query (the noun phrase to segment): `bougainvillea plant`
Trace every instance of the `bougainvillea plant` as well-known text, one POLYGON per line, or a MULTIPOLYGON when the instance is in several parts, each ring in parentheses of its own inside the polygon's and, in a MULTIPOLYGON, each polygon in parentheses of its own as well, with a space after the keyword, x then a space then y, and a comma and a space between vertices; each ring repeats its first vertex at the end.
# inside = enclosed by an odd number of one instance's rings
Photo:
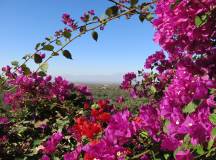
POLYGON ((140 0, 109 0, 113 5, 105 10, 105 18, 99 18, 93 10, 85 12, 80 18, 80 22, 72 18, 70 14, 64 13, 61 21, 67 26, 62 30, 56 31, 55 35, 36 45, 34 54, 23 56, 24 62, 20 64, 15 60, 11 66, 2 67, 3 73, 0 78, 0 90, 2 98, 0 112, 0 159, 35 159, 48 160, 52 159, 77 160, 81 159, 88 160, 128 160, 132 159, 151 160, 189 160, 216 159, 216 20, 216 0, 157 0, 148 2, 140 0), (48 60, 61 54, 67 58, 72 59, 71 53, 64 48, 78 37, 90 32, 93 39, 97 41, 99 36, 96 30, 103 30, 108 23, 123 16, 128 19, 132 16, 137 16, 140 21, 149 21, 155 29, 154 41, 161 46, 161 50, 149 56, 142 69, 138 73, 132 72, 126 73, 120 87, 130 93, 132 100, 144 96, 147 100, 135 111, 129 111, 130 105, 119 110, 118 106, 125 100, 120 94, 115 105, 110 99, 103 99, 95 101, 87 86, 72 84, 60 77, 53 78, 47 74, 48 60), (30 69, 26 63, 33 59, 40 66, 35 70, 30 69))

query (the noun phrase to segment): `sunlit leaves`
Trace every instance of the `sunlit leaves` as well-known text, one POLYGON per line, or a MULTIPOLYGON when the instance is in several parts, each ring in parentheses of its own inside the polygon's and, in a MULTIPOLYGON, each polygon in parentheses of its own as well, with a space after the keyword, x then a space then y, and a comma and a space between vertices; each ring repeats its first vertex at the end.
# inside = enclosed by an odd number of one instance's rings
POLYGON ((46 125, 48 121, 48 119, 43 119, 45 120, 39 120, 34 123, 34 127, 37 128, 41 127, 42 125, 46 125))
POLYGON ((216 137, 216 127, 212 129, 211 134, 213 137, 216 137))
POLYGON ((195 23, 196 27, 200 27, 202 23, 202 19, 198 16, 196 16, 195 19, 195 23))
POLYGON ((210 150, 212 147, 214 143, 214 140, 212 139, 210 139, 208 143, 208 145, 207 149, 210 150))
POLYGON ((168 131, 167 127, 170 123, 170 121, 168 120, 166 120, 164 121, 163 130, 166 134, 168 131))
POLYGON ((201 16, 196 16, 195 19, 195 24, 197 28, 202 26, 203 25, 207 22, 208 18, 207 14, 205 14, 201 16))
POLYGON ((203 146, 199 144, 195 146, 196 153, 200 155, 203 155, 204 153, 203 146))
POLYGON ((152 14, 153 13, 150 13, 146 15, 146 19, 149 21, 150 21, 154 18, 152 14))
POLYGON ((189 114, 194 112, 198 106, 199 103, 197 102, 191 101, 193 102, 191 102, 184 107, 183 109, 183 113, 189 113, 189 114))
POLYGON ((65 49, 62 53, 64 57, 66 57, 68 59, 72 59, 72 55, 71 55, 70 51, 66 50, 65 49))
POLYGON ((209 117, 209 121, 210 120, 212 124, 216 125, 216 113, 212 113, 209 117))
POLYGON ((45 72, 46 73, 48 69, 48 63, 43 63, 40 67, 41 71, 45 72))
POLYGON ((139 135, 143 138, 147 138, 149 136, 147 132, 146 131, 142 131, 139 135))

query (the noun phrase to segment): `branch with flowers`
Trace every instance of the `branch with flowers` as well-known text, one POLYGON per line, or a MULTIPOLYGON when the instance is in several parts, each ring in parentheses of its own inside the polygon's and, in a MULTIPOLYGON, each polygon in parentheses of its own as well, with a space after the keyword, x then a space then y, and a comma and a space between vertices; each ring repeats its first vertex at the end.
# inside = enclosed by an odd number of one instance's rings
MULTIPOLYGON (((27 55, 23 57, 24 61, 21 65, 16 61, 12 61, 12 65, 14 69, 13 73, 15 73, 19 70, 24 70, 25 74, 29 74, 31 70, 27 67, 26 63, 32 59, 34 59, 35 64, 39 64, 39 66, 36 70, 37 73, 39 70, 42 75, 47 69, 47 62, 52 58, 59 55, 60 53, 68 59, 72 59, 72 55, 71 55, 70 51, 63 49, 67 46, 73 41, 78 38, 90 31, 92 31, 92 38, 97 41, 98 37, 98 33, 95 31, 98 27, 101 30, 103 30, 105 26, 109 22, 113 20, 117 19, 123 16, 130 17, 133 15, 138 14, 140 15, 140 21, 144 21, 145 18, 150 21, 152 19, 150 9, 155 2, 143 3, 141 5, 137 5, 137 1, 131 1, 131 3, 128 1, 117 2, 113 0, 108 0, 114 4, 114 6, 108 8, 105 12, 106 18, 100 18, 96 16, 94 10, 89 11, 79 18, 85 24, 78 26, 78 22, 71 18, 69 14, 63 14, 62 19, 63 23, 69 27, 62 30, 56 31, 55 38, 51 37, 45 38, 46 42, 37 43, 35 47, 35 52, 31 55, 27 55), (45 59, 46 54, 40 52, 52 53, 45 59), (55 45, 61 47, 54 52, 55 45), (72 34, 76 32, 78 33, 73 38, 72 34), (129 7, 123 3, 130 3, 129 7), (63 44, 62 39, 66 41, 63 44)), ((1 84, 2 86, 6 82, 6 78, 1 84)), ((5 72, 6 68, 2 70, 5 72)))

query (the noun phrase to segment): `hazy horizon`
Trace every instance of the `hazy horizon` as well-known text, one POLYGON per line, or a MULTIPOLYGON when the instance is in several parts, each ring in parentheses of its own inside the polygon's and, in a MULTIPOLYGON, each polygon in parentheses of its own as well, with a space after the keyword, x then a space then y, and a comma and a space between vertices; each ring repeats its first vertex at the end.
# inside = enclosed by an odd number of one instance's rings
MULTIPOLYGON (((120 73, 117 73, 113 74, 95 74, 79 75, 66 74, 60 75, 67 80, 72 82, 75 83, 82 83, 86 84, 84 83, 91 84, 115 84, 119 85, 122 81, 123 79, 123 75, 125 75, 120 73)), ((53 75, 54 77, 59 75, 53 75)))

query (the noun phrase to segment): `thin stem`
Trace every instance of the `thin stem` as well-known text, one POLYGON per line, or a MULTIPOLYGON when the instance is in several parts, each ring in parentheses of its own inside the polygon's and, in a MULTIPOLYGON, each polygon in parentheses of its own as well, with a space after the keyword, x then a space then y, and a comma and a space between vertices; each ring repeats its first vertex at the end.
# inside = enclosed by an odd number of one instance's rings
MULTIPOLYGON (((121 6, 129 10, 131 8, 121 3, 117 2, 114 0, 107 0, 109 1, 116 4, 117 5, 121 6)), ((156 3, 156 0, 154 0, 150 2, 146 2, 145 5, 146 6, 156 3)), ((138 8, 135 8, 134 12, 135 10, 135 13, 139 14, 143 14, 141 10, 141 12, 136 9, 138 8)), ((148 21, 151 23, 152 23, 152 21, 148 21)))
POLYGON ((148 150, 146 151, 145 151, 132 157, 131 160, 140 158, 142 156, 148 153, 150 151, 148 150))
MULTIPOLYGON (((129 10, 132 9, 123 4, 115 1, 116 0, 107 0, 109 1, 116 4, 117 5, 121 6, 129 10)), ((136 10, 135 11, 136 13, 140 14, 142 13, 136 10)))

